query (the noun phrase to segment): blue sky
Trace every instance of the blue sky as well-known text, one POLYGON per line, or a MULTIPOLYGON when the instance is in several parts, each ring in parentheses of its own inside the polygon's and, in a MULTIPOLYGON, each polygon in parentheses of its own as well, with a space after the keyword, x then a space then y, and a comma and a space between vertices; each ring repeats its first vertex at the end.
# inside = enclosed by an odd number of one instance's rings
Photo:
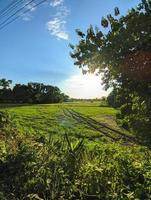
MULTIPOLYGON (((89 98, 102 96, 108 94, 103 91, 100 78, 89 75, 84 77, 79 69, 73 65, 73 61, 69 55, 70 50, 68 46, 69 42, 75 44, 78 40, 75 31, 76 28, 80 28, 83 32, 88 28, 90 24, 100 26, 101 17, 105 16, 109 13, 113 13, 114 7, 118 6, 120 10, 121 14, 125 14, 129 8, 136 6, 141 1, 137 0, 48 0, 48 2, 33 10, 5 28, 0 31, 0 58, 1 78, 11 79, 14 83, 41 82, 58 86, 62 89, 62 91, 73 97, 89 98)), ((10 3, 10 0, 2 0, 0 3, 0 8, 2 9, 10 3)), ((30 0, 25 0, 23 1, 27 2, 30 0)), ((2 20, 0 16, 0 24, 2 20)))

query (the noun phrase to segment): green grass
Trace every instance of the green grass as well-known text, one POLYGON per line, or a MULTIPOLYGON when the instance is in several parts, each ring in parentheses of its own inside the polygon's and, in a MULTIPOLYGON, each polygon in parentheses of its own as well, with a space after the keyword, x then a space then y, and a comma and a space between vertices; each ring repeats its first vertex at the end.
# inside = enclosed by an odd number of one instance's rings
POLYGON ((72 108, 76 111, 88 116, 97 120, 97 121, 104 122, 108 124, 111 124, 111 126, 115 126, 116 128, 115 120, 115 116, 117 112, 118 111, 114 109, 109 107, 89 106, 90 107, 79 106, 75 107, 77 106, 72 106, 72 108))
MULTIPOLYGON (((120 141, 112 141, 108 136, 103 134, 99 131, 90 126, 89 122, 93 124, 93 120, 97 120, 96 127, 99 128, 99 122, 118 130, 122 131, 115 122, 115 117, 117 110, 105 106, 101 107, 99 102, 89 103, 90 102, 43 105, 28 105, 24 106, 10 105, 1 106, 2 111, 6 110, 11 115, 0 115, 0 183, 0 200, 53 200, 117 200, 147 200, 151 199, 151 152, 148 148, 137 143, 128 142, 124 143, 120 141)), ((114 131, 111 135, 116 133, 114 131)), ((105 130, 110 132, 108 129, 105 130)))
POLYGON ((57 121, 56 119, 58 114, 60 111, 60 109, 58 105, 30 105, 32 106, 27 106, 11 107, 7 108, 7 111, 11 114, 12 114, 13 121, 16 126, 16 128, 23 132, 23 133, 32 134, 44 134, 50 132, 52 132, 58 125, 59 127, 58 123, 56 126, 57 121))
POLYGON ((71 108, 78 112, 79 112, 93 118, 101 121, 106 122, 109 124, 111 123, 115 123, 115 118, 116 110, 112 108, 106 107, 100 107, 100 103, 99 102, 96 102, 92 103, 83 103, 57 104, 41 105, 19 106, 13 107, 9 106, 6 110, 13 116, 13 121, 17 129, 26 134, 38 134, 42 135, 47 134, 54 134, 56 135, 61 133, 70 132, 70 134, 74 135, 79 137, 80 133, 81 135, 94 136, 101 136, 95 131, 90 129, 84 125, 80 123, 77 123, 73 120, 66 117, 63 113, 63 109, 66 109, 71 108))

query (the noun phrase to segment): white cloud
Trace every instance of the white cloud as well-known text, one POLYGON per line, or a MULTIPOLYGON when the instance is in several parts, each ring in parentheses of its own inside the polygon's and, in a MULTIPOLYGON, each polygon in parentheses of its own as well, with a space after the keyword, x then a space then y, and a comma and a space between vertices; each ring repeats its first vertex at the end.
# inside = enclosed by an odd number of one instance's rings
POLYGON ((30 21, 32 17, 32 16, 28 14, 29 15, 25 14, 27 15, 22 14, 22 19, 25 21, 30 21))
POLYGON ((47 22, 47 28, 51 35, 56 37, 58 39, 62 39, 67 40, 69 39, 69 35, 66 29, 66 23, 67 23, 66 19, 67 17, 70 13, 70 12, 66 6, 64 4, 64 0, 53 0, 50 5, 56 9, 56 12, 51 20, 47 22))
POLYGON ((58 18, 55 18, 51 20, 47 23, 47 29, 49 30, 50 34, 57 37, 57 39, 61 39, 68 40, 68 35, 65 30, 65 27, 66 21, 62 20, 58 18))
POLYGON ((31 3, 27 5, 26 4, 26 9, 30 10, 30 12, 32 12, 36 10, 35 4, 36 5, 35 3, 31 3))
POLYGON ((70 77, 64 82, 62 90, 71 97, 76 98, 88 98, 86 99, 93 98, 99 98, 103 96, 107 96, 109 93, 109 92, 104 90, 102 85, 101 84, 101 78, 102 77, 91 74, 84 75, 80 74, 76 75, 74 75, 70 77))
POLYGON ((53 7, 56 7, 63 4, 64 0, 51 0, 53 1, 49 4, 53 7))
POLYGON ((61 18, 65 18, 70 14, 70 10, 65 6, 61 5, 63 6, 61 6, 57 8, 57 12, 56 12, 55 16, 61 18))

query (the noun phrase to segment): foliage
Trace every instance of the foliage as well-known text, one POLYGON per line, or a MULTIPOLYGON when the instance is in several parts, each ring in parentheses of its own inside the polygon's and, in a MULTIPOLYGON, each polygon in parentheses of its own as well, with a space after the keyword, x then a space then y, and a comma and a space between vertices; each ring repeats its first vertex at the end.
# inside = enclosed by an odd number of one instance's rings
POLYGON ((6 129, 0 128, 0 199, 5 200, 21 200, 25 199, 52 200, 62 199, 63 200, 79 199, 87 200, 91 199, 118 200, 130 200, 134 199, 143 200, 147 200, 151 198, 151 151, 146 147, 132 144, 122 145, 119 143, 113 143, 109 140, 84 125, 82 127, 82 122, 78 123, 73 122, 72 118, 66 118, 61 111, 66 108, 71 108, 81 113, 86 114, 94 119, 97 119, 115 116, 116 112, 113 108, 104 107, 100 107, 100 102, 90 103, 76 103, 69 104, 34 105, 28 106, 8 107, 6 116, 13 114, 14 118, 7 125, 11 127, 6 129))
POLYGON ((0 111, 0 128, 4 128, 9 125, 10 125, 11 121, 11 118, 10 113, 9 113, 6 111, 0 111))
POLYGON ((115 107, 121 107, 120 121, 126 122, 128 128, 131 128, 140 135, 151 137, 151 133, 150 129, 151 123, 151 72, 150 68, 151 64, 151 4, 150 0, 143 0, 136 8, 132 8, 125 16, 119 16, 120 12, 118 8, 115 8, 115 12, 114 17, 110 14, 102 18, 101 25, 108 30, 104 33, 98 28, 94 29, 92 25, 88 29, 86 35, 79 30, 77 30, 80 40, 78 45, 69 45, 72 49, 71 56, 75 61, 75 64, 82 68, 83 73, 91 72, 92 73, 103 73, 103 81, 106 89, 112 88, 113 92, 109 96, 107 101, 115 107))
POLYGON ((151 156, 150 151, 142 147, 133 146, 129 148, 120 146, 121 145, 108 144, 94 145, 90 147, 81 141, 72 141, 66 134, 66 136, 56 140, 51 138, 45 138, 43 142, 38 139, 38 136, 30 137, 26 138, 18 136, 16 138, 7 140, 4 144, 7 148, 4 154, 0 157, 0 191, 5 200, 10 199, 14 200, 18 199, 51 199, 49 200, 58 199, 92 199, 117 200, 119 199, 128 200, 132 199, 147 200, 151 198, 151 184, 150 180, 151 176, 150 172, 151 160, 151 156), (16 143, 14 150, 12 152, 12 144, 16 143))
POLYGON ((107 101, 110 106, 116 108, 120 107, 123 103, 124 103, 126 102, 122 102, 121 96, 119 95, 118 90, 114 88, 112 91, 112 93, 111 91, 107 98, 107 101))
POLYGON ((0 103, 56 103, 66 101, 68 100, 68 96, 61 92, 59 88, 55 86, 47 85, 45 85, 41 83, 28 83, 27 85, 23 84, 16 84, 13 88, 9 86, 12 82, 12 81, 4 79, 1 79, 0 82, 1 89, 0 90, 0 103))

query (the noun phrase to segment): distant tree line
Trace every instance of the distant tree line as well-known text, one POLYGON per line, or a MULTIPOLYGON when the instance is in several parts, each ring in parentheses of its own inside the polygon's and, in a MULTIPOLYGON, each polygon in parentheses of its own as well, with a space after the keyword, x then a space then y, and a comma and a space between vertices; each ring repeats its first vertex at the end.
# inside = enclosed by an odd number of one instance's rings
POLYGON ((91 102, 95 102, 102 101, 106 101, 106 97, 103 97, 99 98, 91 98, 87 99, 83 98, 70 98, 70 102, 77 102, 75 101, 82 102, 86 102, 84 101, 91 102))
POLYGON ((61 92, 59 88, 55 86, 48 85, 42 84, 44 83, 31 82, 27 84, 16 84, 13 86, 12 87, 12 82, 11 80, 7 80, 3 78, 4 79, 0 79, 0 103, 57 103, 61 102, 66 101, 68 100, 68 96, 61 92))

